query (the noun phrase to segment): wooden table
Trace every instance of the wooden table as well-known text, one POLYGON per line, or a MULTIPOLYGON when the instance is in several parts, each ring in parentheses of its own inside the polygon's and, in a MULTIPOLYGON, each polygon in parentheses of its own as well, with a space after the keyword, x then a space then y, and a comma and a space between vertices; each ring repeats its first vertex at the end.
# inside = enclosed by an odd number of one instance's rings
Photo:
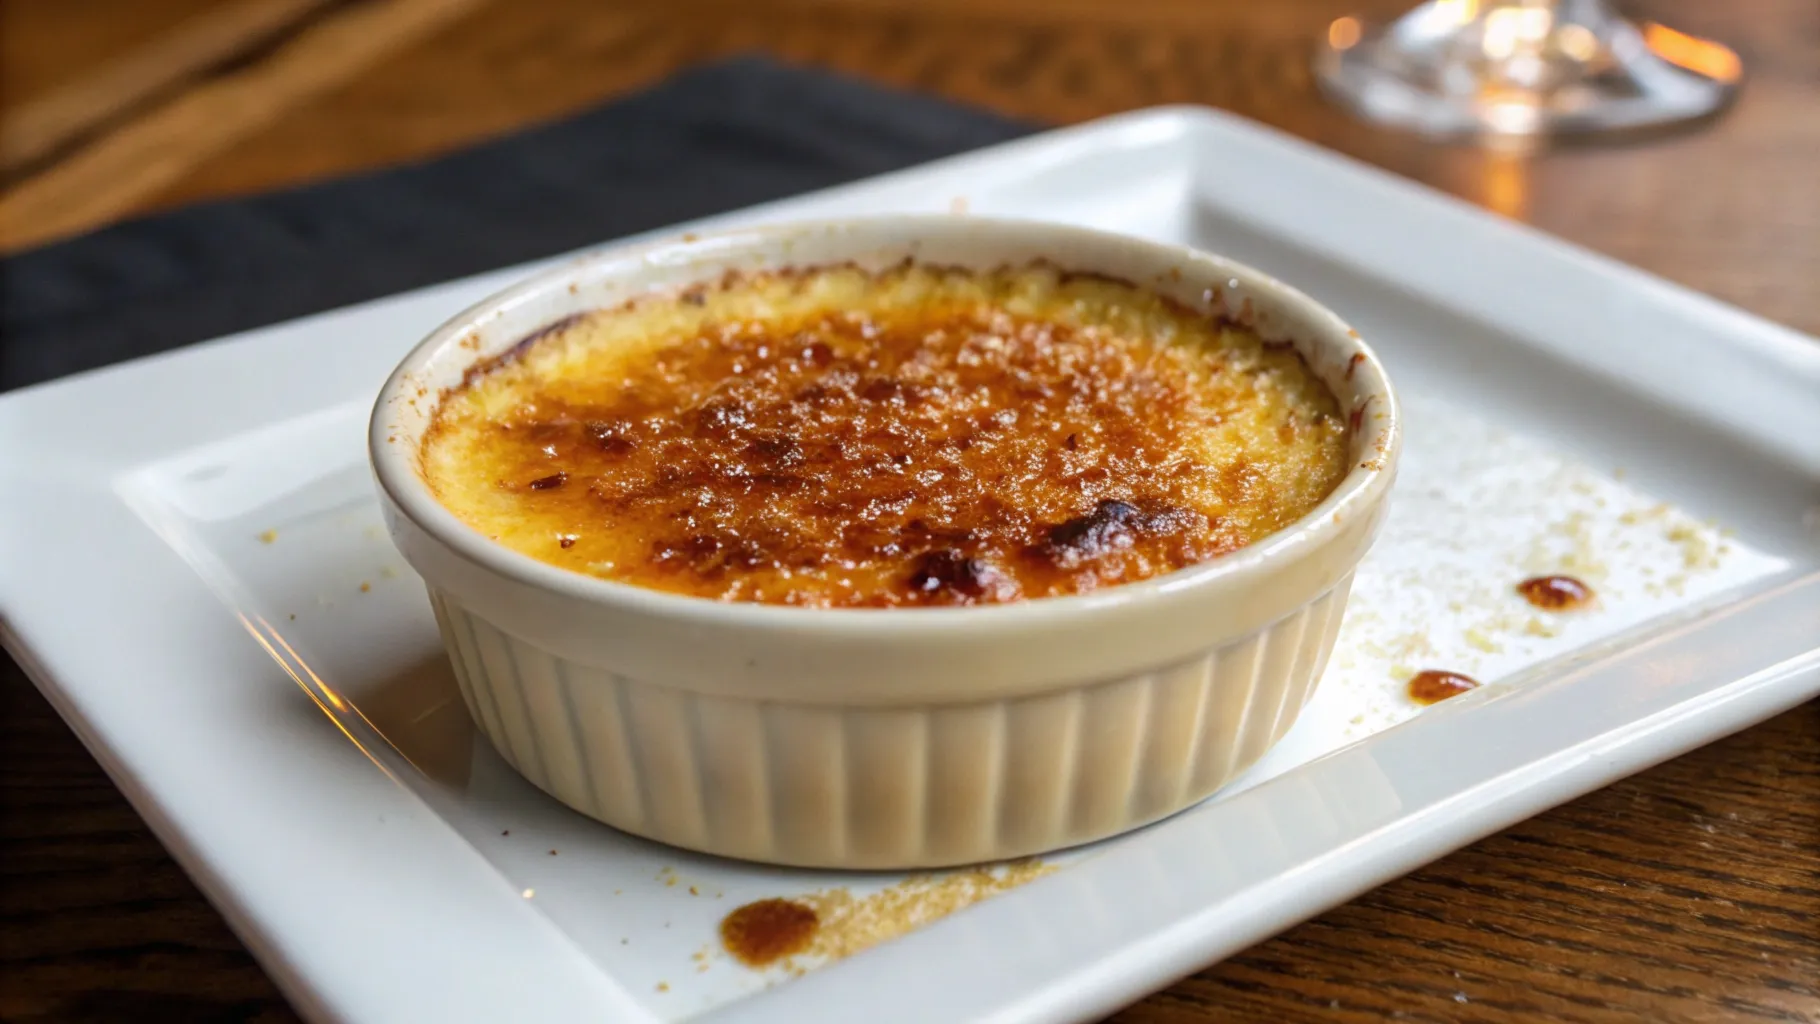
MULTIPOLYGON (((16 248, 146 210, 281 186, 440 152, 526 123, 576 111, 697 60, 751 48, 1058 123, 1170 101, 1219 105, 1353 154, 1812 333, 1820 331, 1820 5, 1811 0, 1638 3, 1648 14, 1737 44, 1753 76, 1741 105, 1710 129, 1667 141, 1517 159, 1418 143, 1354 123, 1318 99, 1307 68, 1310 45, 1330 19, 1357 9, 1391 14, 1400 3, 1341 0, 631 0, 256 0, 6 0, 0 11, 1 247, 16 248)), ((1115 1016, 1125 1024, 1226 1020, 1820 1020, 1820 701, 1508 830, 1146 999, 1115 1016)), ((281 996, 54 713, 9 662, 0 681, 0 1017, 10 1021, 294 1020, 281 996)))

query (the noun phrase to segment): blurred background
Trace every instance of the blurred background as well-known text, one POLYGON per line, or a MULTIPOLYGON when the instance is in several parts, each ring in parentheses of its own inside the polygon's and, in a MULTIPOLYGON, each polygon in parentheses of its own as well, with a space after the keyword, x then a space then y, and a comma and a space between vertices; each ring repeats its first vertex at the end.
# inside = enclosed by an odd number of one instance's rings
MULTIPOLYGON (((1521 136, 1443 142, 1359 116, 1373 105, 1343 102, 1320 58, 1364 54, 1378 31, 1417 7, 1406 0, 0 0, 0 256, 33 252, 130 218, 417 162, 596 107, 699 63, 746 52, 989 110, 1041 127, 1174 102, 1216 106, 1368 162, 1813 334, 1820 322, 1820 0, 1633 0, 1617 6, 1656 32, 1652 51, 1743 79, 1729 110, 1666 133, 1537 145, 1521 136)), ((1785 1019, 1820 1019, 1812 982, 1820 968, 1810 908, 1820 704, 1814 704, 1516 826, 1124 1010, 1121 1024, 1311 1019, 1344 1002, 1343 1020, 1461 1020, 1452 975, 1503 993, 1538 992, 1589 1021, 1726 1020, 1765 1006, 1795 1007, 1785 1019), (1614 889, 1628 913, 1618 921, 1578 895, 1614 889), (1673 951, 1696 918, 1713 947, 1673 951), (1770 912, 1782 914, 1771 942, 1759 925, 1770 912), (1702 902, 1708 890, 1740 902, 1702 902)), ((284 1000, 21 671, 0 659, 0 1020, 295 1020, 284 1000)), ((1483 20, 1494 0, 1438 0, 1424 9, 1483 28, 1478 51, 1522 42, 1483 20)), ((153 279, 195 239, 176 232, 162 248, 106 239, 153 279)), ((1508 7, 1584 15, 1592 0, 1495 0, 1508 7)), ((1522 1012, 1474 999, 1475 1020, 1520 1020, 1522 1012)), ((1537 16, 1518 14, 1504 27, 1521 35, 1537 16)), ((78 258, 72 277, 104 278, 78 258)))
POLYGON ((751 50, 962 101, 1039 122, 1065 123, 1158 103, 1205 103, 1257 119, 1564 235, 1802 328, 1820 327, 1787 285, 1820 277, 1820 193, 1810 187, 1820 140, 1820 7, 1814 0, 1642 0, 1622 5, 1626 13, 1727 42, 1743 56, 1749 79, 1735 108, 1718 120, 1672 138, 1527 156, 1425 141, 1360 121, 1321 95, 1312 59, 1342 17, 1387 23, 1413 6, 1393 0, 493 0, 5 0, 0 10, 0 247, 12 252, 134 214, 412 161, 593 106, 693 63, 751 50), (1694 258, 1662 251, 1669 238, 1781 251, 1781 262, 1745 267, 1717 252, 1694 258), (1751 238, 1732 237, 1739 223, 1751 224, 1751 238))

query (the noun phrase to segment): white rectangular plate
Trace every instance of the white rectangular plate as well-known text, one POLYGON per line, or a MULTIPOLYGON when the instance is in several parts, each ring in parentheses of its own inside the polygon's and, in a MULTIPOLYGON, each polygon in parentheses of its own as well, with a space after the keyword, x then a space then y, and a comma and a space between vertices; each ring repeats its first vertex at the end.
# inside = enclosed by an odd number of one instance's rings
POLYGON ((622 836, 562 809, 512 774, 472 732, 451 683, 423 593, 380 532, 361 441, 366 406, 395 361, 438 321, 534 268, 523 266, 300 320, 0 398, 0 626, 7 645, 306 1015, 321 1020, 1064 1020, 1087 1019, 1511 822, 1820 694, 1820 343, 1259 126, 1200 109, 1165 109, 1114 118, 699 224, 951 208, 1085 223, 1221 251, 1298 284, 1355 323, 1384 357, 1409 406, 1408 451, 1389 526, 1361 573, 1333 667, 1303 721, 1264 762, 1217 798, 1140 833, 1047 860, 1052 872, 931 924, 922 920, 1000 887, 981 875, 918 880, 765 869, 680 853, 622 836), (829 932, 848 947, 907 931, 850 958, 755 973, 717 950, 716 922, 741 901, 807 895, 845 916, 829 932), (1535 613, 1513 595, 1517 579, 1566 570, 1596 583, 1600 606, 1573 616, 1535 613), (1492 684, 1422 713, 1401 694, 1401 677, 1424 666, 1466 671, 1492 684))

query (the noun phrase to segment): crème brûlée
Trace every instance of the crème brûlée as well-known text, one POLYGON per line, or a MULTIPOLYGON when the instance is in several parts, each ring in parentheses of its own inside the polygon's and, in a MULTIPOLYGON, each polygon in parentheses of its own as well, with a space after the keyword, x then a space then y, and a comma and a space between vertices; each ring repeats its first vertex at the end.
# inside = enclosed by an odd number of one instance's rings
POLYGON ((421 473, 440 502, 500 544, 559 567, 639 587, 710 598, 819 607, 966 605, 1075 594, 1165 574, 1246 546, 1308 514, 1346 475, 1347 426, 1333 396, 1292 347, 1120 280, 1062 272, 1046 263, 984 272, 909 263, 875 273, 844 265, 732 274, 712 284, 567 318, 475 368, 441 398, 421 451, 421 473))

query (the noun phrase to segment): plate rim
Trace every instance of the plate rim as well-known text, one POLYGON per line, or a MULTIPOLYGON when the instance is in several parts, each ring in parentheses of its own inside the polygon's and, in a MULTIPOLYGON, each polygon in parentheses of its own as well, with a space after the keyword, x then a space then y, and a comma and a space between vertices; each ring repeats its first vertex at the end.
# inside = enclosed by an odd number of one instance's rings
MULTIPOLYGON (((141 698, 105 676, 127 667, 60 612, 109 616, 121 635, 145 634, 174 598, 151 578, 179 579, 199 610, 196 637, 235 638, 238 660, 263 657, 194 572, 130 509, 118 483, 123 475, 201 442, 238 436, 247 425, 322 411, 359 395, 364 366, 331 371, 288 403, 260 405, 254 393, 225 409, 195 412, 117 444, 43 427, 81 417, 91 404, 200 373, 216 374, 251 356, 305 359, 307 336, 352 318, 390 315, 459 290, 495 286, 571 257, 559 256, 422 288, 0 395, 0 487, 32 487, 40 509, 74 502, 80 514, 44 526, 16 506, 0 510, 0 640, 302 1013, 318 1020, 431 1019, 420 988, 340 975, 311 942, 328 920, 351 914, 350 905, 274 908, 267 893, 249 890, 234 851, 208 847, 194 819, 194 794, 173 800, 148 760, 158 738, 130 723, 126 706, 141 698), (108 595, 41 600, 45 580, 116 582, 109 570, 123 558, 176 564, 109 588, 108 595), (24 536, 99 537, 71 567, 55 565, 48 542, 25 548, 24 536), (343 397, 326 405, 315 398, 339 388, 343 397)), ((1700 686, 1647 721, 1587 738, 1573 763, 1529 774, 1520 795, 1464 817, 1418 846, 1379 827, 1377 859, 1329 877, 1315 900, 1267 902, 1249 911, 1250 930, 1204 919, 1222 907, 1200 907, 1201 918, 1125 946, 1104 948, 1066 983, 972 1008, 1002 1020, 1063 1020, 1103 1010, 1195 968, 1229 944, 1262 937, 1497 828, 1800 702, 1820 690, 1820 646, 1809 646, 1720 686, 1700 686)), ((1364 180, 1426 210, 1449 209, 1483 231, 1514 232, 1535 250, 1708 320, 1765 364, 1820 379, 1820 344, 1793 331, 1386 172, 1227 114, 1199 107, 1171 106, 1121 114, 849 184, 634 236, 653 238, 825 205, 843 198, 937 183, 984 191, 996 169, 1014 181, 1115 146, 1154 150, 1191 161, 1207 140, 1236 140, 1364 180)), ((439 951, 458 966, 442 980, 442 1005, 523 1014, 525 981, 540 978, 539 1003, 554 1019, 606 1004, 634 1019, 656 1019, 552 923, 521 903, 502 876, 415 792, 394 778, 385 804, 439 840, 456 839, 447 875, 486 890, 484 913, 510 925, 515 939, 439 951)), ((1029 900, 1069 887, 1070 870, 812 975, 711 1011, 708 1020, 785 1020, 819 1006, 837 1007, 893 958, 932 955, 972 930, 1015 918, 1029 900)), ((1387 736, 1420 737, 1485 701, 1513 699, 1493 692, 1308 763, 1275 780, 1187 815, 1283 791, 1279 781, 1381 749, 1387 736)), ((1724 609, 1701 625, 1763 621, 1820 606, 1820 573, 1811 573, 1724 609)), ((184 658, 219 658, 144 638, 146 667, 180 668, 184 658)), ((372 873, 346 863, 341 883, 364 892, 372 873)))

